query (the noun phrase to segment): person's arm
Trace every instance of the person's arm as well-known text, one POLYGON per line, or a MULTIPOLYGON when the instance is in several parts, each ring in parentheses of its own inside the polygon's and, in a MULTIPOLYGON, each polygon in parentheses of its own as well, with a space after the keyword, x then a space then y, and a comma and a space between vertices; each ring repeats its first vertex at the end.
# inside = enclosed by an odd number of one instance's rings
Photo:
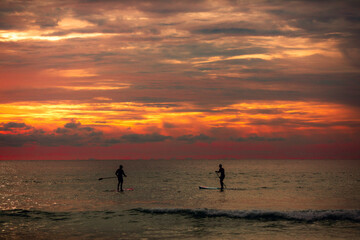
POLYGON ((123 174, 126 178, 127 176, 123 170, 123 174))

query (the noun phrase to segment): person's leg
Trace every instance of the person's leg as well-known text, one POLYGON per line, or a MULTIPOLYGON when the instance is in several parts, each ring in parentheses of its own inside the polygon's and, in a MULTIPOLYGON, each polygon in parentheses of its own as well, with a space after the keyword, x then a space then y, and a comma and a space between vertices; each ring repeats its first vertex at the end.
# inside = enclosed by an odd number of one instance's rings
POLYGON ((119 178, 118 181, 117 190, 119 193, 120 182, 119 178))
POLYGON ((120 183, 121 187, 121 191, 123 191, 123 180, 121 179, 120 183))

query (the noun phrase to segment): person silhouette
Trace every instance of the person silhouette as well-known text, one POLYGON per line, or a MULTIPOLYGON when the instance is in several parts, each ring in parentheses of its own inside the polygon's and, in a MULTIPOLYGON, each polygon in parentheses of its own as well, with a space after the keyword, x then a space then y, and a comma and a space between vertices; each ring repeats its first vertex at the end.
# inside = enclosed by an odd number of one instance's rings
POLYGON ((216 174, 220 173, 220 177, 218 174, 219 180, 220 178, 221 191, 223 191, 224 187, 224 183, 223 181, 225 177, 225 170, 222 166, 222 164, 219 164, 219 170, 214 172, 218 173, 216 174))
POLYGON ((123 176, 127 177, 123 169, 123 167, 121 164, 115 173, 116 177, 117 175, 118 181, 117 190, 119 193, 119 191, 123 191, 123 176), (119 189, 120 187, 120 190, 119 189))

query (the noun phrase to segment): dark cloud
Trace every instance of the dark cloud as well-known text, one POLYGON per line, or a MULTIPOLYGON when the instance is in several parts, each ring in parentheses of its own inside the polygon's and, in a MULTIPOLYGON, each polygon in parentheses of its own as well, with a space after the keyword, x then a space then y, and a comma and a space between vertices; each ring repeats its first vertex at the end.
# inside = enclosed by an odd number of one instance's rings
POLYGON ((294 95, 305 101, 317 101, 337 103, 355 106, 359 106, 360 100, 360 86, 358 80, 360 75, 357 73, 320 73, 316 74, 283 74, 279 76, 266 76, 260 77, 256 76, 248 78, 248 81, 261 83, 264 87, 269 86, 287 86, 288 89, 295 89, 298 91, 294 95))
POLYGON ((235 87, 231 89, 230 87, 228 88, 223 90, 222 94, 224 95, 224 98, 233 99, 237 99, 236 103, 237 102, 246 100, 281 100, 296 101, 302 99, 303 99, 301 92, 293 90, 277 90, 255 89, 237 88, 235 87))
POLYGON ((347 121, 335 120, 331 122, 327 122, 323 121, 320 122, 312 119, 308 120, 299 119, 299 120, 294 119, 290 119, 278 117, 279 118, 268 119, 270 120, 264 119, 252 119, 249 125, 259 125, 257 126, 263 125, 267 126, 300 127, 304 127, 323 128, 341 126, 345 126, 353 128, 358 128, 360 127, 360 123, 357 121, 347 121))
POLYGON ((75 134, 70 135, 64 134, 60 135, 50 134, 46 134, 39 132, 35 131, 29 134, 18 134, 14 135, 6 134, 0 134, 0 146, 11 147, 21 147, 25 145, 32 144, 43 146, 60 146, 64 145, 69 146, 81 146, 91 144, 92 142, 86 135, 86 137, 75 134))
POLYGON ((57 128, 55 131, 56 133, 61 134, 65 134, 70 132, 70 130, 65 128, 57 128))
POLYGON ((93 132, 94 130, 94 128, 90 127, 82 127, 81 130, 88 131, 89 132, 93 132))
MULTIPOLYGON (((180 108, 182 102, 190 102, 203 107, 195 110, 201 112, 214 112, 204 106, 209 105, 215 105, 222 106, 248 100, 258 100, 319 101, 337 103, 355 106, 359 106, 360 100, 360 86, 358 82, 359 74, 355 73, 330 73, 328 74, 283 74, 279 76, 253 76, 246 78, 221 78, 213 80, 204 85, 198 79, 198 85, 192 85, 186 82, 170 83, 163 80, 162 85, 148 85, 140 83, 136 83, 134 87, 116 90, 74 90, 61 88, 27 89, 2 90, 0 96, 0 102, 5 103, 32 101, 51 101, 66 100, 96 102, 103 102, 100 97, 106 96, 108 102, 133 102, 145 104, 145 106, 152 106, 166 108, 175 108, 174 111, 187 111, 180 108), (254 89, 251 84, 257 83, 262 89, 254 89), (174 85, 185 86, 183 87, 174 87, 174 85), (247 89, 247 84, 251 87, 247 89)), ((123 111, 121 108, 115 111, 123 111)), ((194 109, 189 109, 189 111, 194 111, 194 109)))
POLYGON ((200 12, 205 11, 211 9, 210 4, 207 3, 210 1, 203 0, 195 1, 189 0, 177 1, 155 0, 139 0, 135 1, 129 0, 116 1, 112 0, 98 1, 100 0, 80 0, 79 3, 83 3, 90 4, 97 6, 103 9, 106 8, 110 8, 116 6, 119 8, 125 8, 132 9, 134 8, 143 12, 147 14, 151 14, 162 15, 164 16, 190 12, 200 12))
POLYGON ((0 29, 7 30, 15 28, 20 29, 24 28, 28 23, 27 24, 27 19, 22 16, 19 16, 18 12, 22 12, 27 9, 27 5, 26 3, 22 4, 20 2, 12 1, 1 1, 0 4, 0 29))
POLYGON ((266 141, 270 142, 277 141, 284 141, 287 139, 280 137, 267 137, 259 136, 255 134, 254 134, 247 137, 230 138, 230 140, 240 142, 254 141, 256 142, 260 141, 261 142, 266 141))
POLYGON ((267 53, 268 49, 264 47, 251 47, 244 45, 238 44, 240 43, 230 45, 228 44, 221 44, 211 43, 195 42, 193 43, 181 44, 174 46, 170 48, 165 45, 160 48, 161 52, 166 58, 175 59, 190 59, 194 57, 203 57, 222 56, 227 57, 244 55, 249 54, 258 54, 267 53))
POLYGON ((174 108, 181 107, 181 105, 180 104, 168 103, 146 103, 142 105, 149 107, 164 108, 174 108))
POLYGON ((135 143, 154 142, 160 142, 173 138, 170 136, 166 136, 156 133, 152 133, 154 134, 128 134, 121 136, 121 138, 120 139, 124 142, 131 143, 135 143))
POLYGON ((170 136, 165 136, 157 133, 147 134, 137 134, 133 133, 135 134, 125 134, 118 138, 115 138, 105 139, 103 143, 106 146, 122 143, 138 143, 157 142, 162 142, 173 138, 170 136))
POLYGON ((68 10, 68 8, 63 8, 61 4, 56 3, 56 1, 48 1, 44 2, 38 1, 11 1, 5 0, 0 2, 0 29, 4 29, 8 30, 11 29, 22 30, 32 26, 36 25, 42 28, 49 28, 57 26, 58 22, 61 18, 68 10))
POLYGON ((360 37, 360 30, 359 32, 355 34, 345 39, 347 40, 342 41, 338 46, 343 55, 347 60, 350 64, 358 68, 360 67, 360 51, 359 42, 358 44, 360 37))
POLYGON ((68 123, 67 122, 64 126, 65 128, 74 129, 78 128, 81 124, 80 122, 76 122, 73 120, 72 122, 68 123))
POLYGON ((164 128, 174 128, 177 126, 173 124, 168 122, 164 122, 163 125, 164 128))
POLYGON ((149 0, 145 1, 140 1, 141 3, 140 4, 136 3, 136 8, 144 12, 165 15, 169 15, 181 13, 198 12, 200 12, 205 11, 210 9, 208 4, 205 3, 208 2, 203 0, 195 1, 188 0, 180 1, 172 1, 156 0, 154 1, 149 0))
POLYGON ((247 110, 241 110, 241 112, 243 112, 248 113, 253 115, 260 114, 272 115, 277 114, 282 114, 283 112, 283 110, 277 109, 249 109, 247 110))
POLYGON ((7 123, 1 123, 0 126, 0 131, 8 131, 13 132, 17 130, 30 130, 32 127, 24 123, 13 122, 9 122, 7 123))
POLYGON ((282 35, 283 36, 290 35, 291 32, 286 32, 280 31, 275 29, 271 30, 251 29, 247 28, 229 28, 223 27, 225 28, 207 28, 195 30, 194 33, 207 34, 221 34, 230 35, 251 36, 278 36, 282 35))
POLYGON ((359 1, 344 0, 346 1, 282 1, 281 6, 277 4, 277 9, 268 10, 268 12, 275 15, 280 18, 285 20, 292 26, 303 29, 305 33, 311 33, 317 36, 327 37, 327 33, 336 33, 328 36, 333 37, 337 36, 342 37, 347 33, 355 33, 359 26, 357 25, 360 21, 358 10, 360 7, 359 1))
POLYGON ((55 133, 61 134, 65 134, 70 133, 76 131, 80 131, 91 132, 90 135, 96 132, 94 128, 90 127, 81 127, 81 123, 74 120, 73 120, 70 122, 65 124, 64 127, 65 128, 57 128, 55 131, 55 133))
POLYGON ((17 134, 17 135, 4 134, 0 134, 0 146, 3 147, 20 147, 27 143, 31 142, 33 137, 29 136, 17 134))
POLYGON ((4 124, 4 130, 9 129, 21 129, 32 130, 25 133, 17 134, 0 134, 0 146, 20 147, 27 144, 34 144, 44 146, 59 146, 63 145, 70 146, 74 146, 95 145, 102 144, 103 140, 103 134, 101 131, 97 131, 90 127, 80 127, 81 123, 73 120, 72 122, 66 123, 64 128, 58 128, 52 133, 48 133, 41 129, 37 129, 33 127, 27 125, 23 123, 17 123, 11 122, 4 124))
POLYGON ((210 142, 215 140, 215 138, 210 137, 204 134, 194 135, 189 134, 191 135, 186 135, 180 136, 175 139, 178 141, 182 141, 190 143, 193 143, 198 141, 203 142, 210 142))
POLYGON ((339 43, 338 47, 349 61, 356 66, 360 66, 358 65, 360 58, 359 36, 360 28, 360 17, 359 12, 360 6, 360 2, 355 0, 347 0, 343 1, 278 1, 282 4, 276 9, 267 10, 268 12, 283 20, 291 26, 301 30, 301 37, 309 37, 315 40, 318 39, 337 39, 339 43))

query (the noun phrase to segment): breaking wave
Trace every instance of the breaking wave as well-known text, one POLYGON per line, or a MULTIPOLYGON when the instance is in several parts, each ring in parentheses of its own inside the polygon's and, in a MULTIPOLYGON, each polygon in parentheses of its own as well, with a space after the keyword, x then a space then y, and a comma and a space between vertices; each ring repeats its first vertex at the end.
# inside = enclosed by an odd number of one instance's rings
POLYGON ((228 210, 206 209, 184 209, 174 208, 170 209, 166 208, 150 209, 139 208, 133 210, 144 213, 157 214, 175 214, 188 215, 196 218, 217 217, 222 217, 251 220, 270 221, 286 220, 289 221, 304 221, 308 222, 321 221, 344 221, 360 222, 360 210, 313 210, 291 211, 279 211, 257 210, 228 210))
POLYGON ((0 213, 0 217, 10 217, 25 218, 35 220, 45 219, 44 218, 56 221, 69 219, 70 215, 70 213, 62 212, 51 212, 36 210, 12 209, 14 210, 1 210, 0 213))
MULTIPOLYGON (((240 219, 264 221, 299 221, 304 222, 327 221, 348 221, 360 223, 360 210, 313 210, 291 211, 250 210, 229 210, 207 209, 193 209, 171 208, 138 208, 129 210, 149 214, 171 214, 184 215, 196 218, 207 218, 222 217, 236 219, 240 219)), ((29 220, 36 220, 45 219, 55 221, 67 220, 79 217, 92 218, 105 218, 107 219, 119 216, 123 213, 108 211, 94 211, 72 212, 50 212, 34 210, 13 209, 15 210, 4 210, 0 211, 0 221, 6 221, 7 217, 14 218, 25 218, 29 220)))

